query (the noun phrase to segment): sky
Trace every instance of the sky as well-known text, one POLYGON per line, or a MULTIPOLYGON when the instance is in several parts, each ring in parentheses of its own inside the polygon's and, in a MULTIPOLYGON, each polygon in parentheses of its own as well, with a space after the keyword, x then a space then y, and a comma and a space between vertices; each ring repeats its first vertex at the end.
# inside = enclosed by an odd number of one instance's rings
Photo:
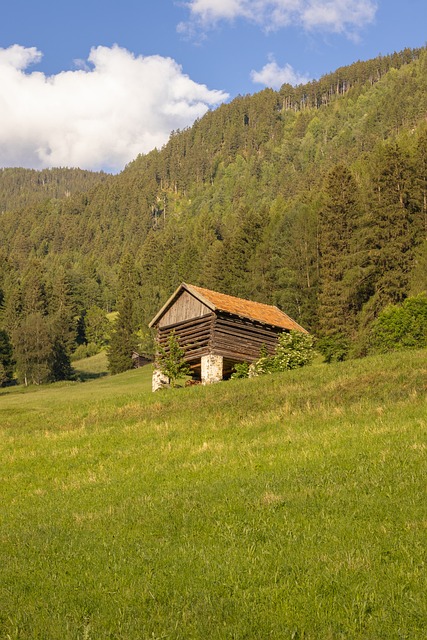
POLYGON ((209 110, 240 95, 256 93, 267 87, 278 89, 285 82, 295 85, 315 79, 340 67, 404 49, 425 46, 427 42, 427 0, 250 0, 74 0, 66 3, 60 0, 2 0, 0 27, 0 167, 23 167, 37 169, 62 166, 118 173, 139 154, 164 146, 172 132, 187 127, 209 110))

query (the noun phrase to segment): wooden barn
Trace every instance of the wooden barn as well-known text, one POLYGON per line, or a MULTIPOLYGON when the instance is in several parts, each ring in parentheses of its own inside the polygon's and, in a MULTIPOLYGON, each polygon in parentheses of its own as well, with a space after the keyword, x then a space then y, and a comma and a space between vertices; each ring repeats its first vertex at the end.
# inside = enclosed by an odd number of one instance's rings
POLYGON ((133 368, 139 368, 144 366, 152 362, 153 362, 153 357, 149 355, 143 354, 141 354, 133 350, 131 358, 132 357, 133 368))
MULTIPOLYGON (((279 334, 285 331, 296 330, 306 333, 308 332, 275 306, 249 301, 188 284, 182 283, 148 325, 157 330, 157 343, 164 347, 172 331, 178 337, 181 347, 185 349, 185 359, 191 367, 193 378, 207 384, 221 380, 230 376, 236 363, 251 362, 259 358, 263 345, 272 354, 276 346, 279 334)), ((155 366, 153 377, 153 392, 169 381, 155 366)))

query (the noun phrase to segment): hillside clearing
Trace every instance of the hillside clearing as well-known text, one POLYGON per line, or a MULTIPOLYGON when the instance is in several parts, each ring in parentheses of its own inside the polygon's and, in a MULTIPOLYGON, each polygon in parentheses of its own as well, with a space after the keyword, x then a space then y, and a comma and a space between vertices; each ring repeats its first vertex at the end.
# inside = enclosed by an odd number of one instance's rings
POLYGON ((190 638, 409 639, 425 637, 427 628, 426 581, 427 518, 426 499, 427 455, 427 355, 425 349, 327 366, 322 365, 262 378, 150 393, 151 367, 83 383, 67 383, 0 394, 2 504, 0 508, 0 563, 3 569, 0 590, 0 637, 17 639, 190 638))

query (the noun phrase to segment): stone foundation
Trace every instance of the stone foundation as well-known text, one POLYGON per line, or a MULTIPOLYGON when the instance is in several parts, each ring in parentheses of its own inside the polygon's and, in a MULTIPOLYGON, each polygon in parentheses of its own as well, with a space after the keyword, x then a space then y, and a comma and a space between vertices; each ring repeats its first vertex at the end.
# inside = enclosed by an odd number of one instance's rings
POLYGON ((221 356, 210 354, 201 358, 201 381, 203 385, 205 385, 221 381, 223 378, 223 357, 221 356))
POLYGON ((153 392, 158 390, 170 384, 170 382, 169 378, 165 375, 158 369, 154 369, 152 376, 152 390, 153 392))

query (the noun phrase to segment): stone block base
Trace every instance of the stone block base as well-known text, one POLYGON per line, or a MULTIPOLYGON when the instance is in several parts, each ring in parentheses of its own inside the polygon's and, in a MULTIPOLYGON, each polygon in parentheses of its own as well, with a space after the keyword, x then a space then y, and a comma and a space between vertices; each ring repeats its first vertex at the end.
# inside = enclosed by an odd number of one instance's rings
POLYGON ((201 358, 201 381, 203 385, 205 385, 221 381, 223 378, 223 356, 214 355, 210 354, 201 358))
POLYGON ((169 385, 170 381, 168 377, 162 373, 159 369, 154 369, 152 376, 152 390, 153 392, 158 390, 165 386, 169 385))

